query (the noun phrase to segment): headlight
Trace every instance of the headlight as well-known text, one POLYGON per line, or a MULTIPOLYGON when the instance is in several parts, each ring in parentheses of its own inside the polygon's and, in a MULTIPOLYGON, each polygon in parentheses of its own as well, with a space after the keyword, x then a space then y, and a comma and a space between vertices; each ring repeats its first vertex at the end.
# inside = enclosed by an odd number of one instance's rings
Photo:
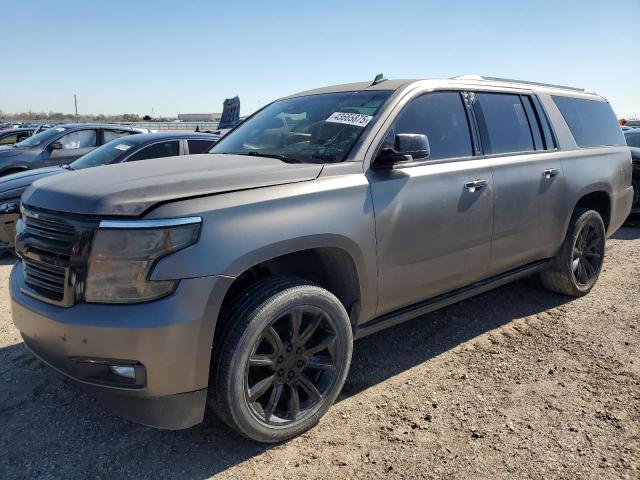
POLYGON ((149 278, 156 261, 160 258, 194 244, 199 236, 201 221, 199 217, 177 219, 137 221, 102 221, 94 238, 90 254, 87 279, 85 289, 85 301, 95 303, 135 303, 153 300, 172 293, 176 288, 178 281, 151 281, 149 278))
POLYGON ((0 214, 15 214, 19 213, 20 201, 20 196, 15 198, 0 200, 0 214))

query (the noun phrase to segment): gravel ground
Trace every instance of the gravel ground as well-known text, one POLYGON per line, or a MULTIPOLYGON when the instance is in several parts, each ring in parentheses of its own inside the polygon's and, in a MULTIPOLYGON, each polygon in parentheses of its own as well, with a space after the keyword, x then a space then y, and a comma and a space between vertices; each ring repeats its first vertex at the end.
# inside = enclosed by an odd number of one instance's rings
MULTIPOLYGON (((315 429, 287 443, 275 446, 256 445, 236 436, 213 418, 190 430, 175 432, 152 430, 115 417, 66 380, 42 365, 27 352, 11 323, 7 288, 0 291, 0 478, 187 478, 318 478, 571 479, 640 479, 640 228, 626 228, 610 239, 604 270, 592 294, 577 300, 546 292, 534 278, 512 284, 356 342, 352 370, 340 399, 315 429)), ((1 281, 6 285, 11 262, 6 258, 0 268, 1 281)))

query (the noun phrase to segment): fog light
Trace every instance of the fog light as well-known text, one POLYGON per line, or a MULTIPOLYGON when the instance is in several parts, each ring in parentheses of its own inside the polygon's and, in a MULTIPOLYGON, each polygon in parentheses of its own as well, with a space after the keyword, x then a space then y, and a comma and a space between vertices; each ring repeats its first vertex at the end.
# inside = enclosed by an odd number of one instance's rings
POLYGON ((135 368, 132 366, 110 366, 110 370, 115 374, 124 377, 132 379, 135 379, 135 368))

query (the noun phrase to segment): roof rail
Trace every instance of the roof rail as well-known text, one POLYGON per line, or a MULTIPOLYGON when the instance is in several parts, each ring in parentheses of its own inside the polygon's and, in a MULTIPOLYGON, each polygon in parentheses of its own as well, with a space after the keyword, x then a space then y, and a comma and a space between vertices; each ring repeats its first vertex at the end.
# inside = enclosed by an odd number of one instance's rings
POLYGON ((511 79, 492 77, 483 76, 475 74, 469 75, 464 75, 452 77, 452 79, 459 80, 475 80, 496 81, 510 83, 514 83, 547 87, 562 89, 580 92, 586 92, 586 89, 546 83, 511 79))

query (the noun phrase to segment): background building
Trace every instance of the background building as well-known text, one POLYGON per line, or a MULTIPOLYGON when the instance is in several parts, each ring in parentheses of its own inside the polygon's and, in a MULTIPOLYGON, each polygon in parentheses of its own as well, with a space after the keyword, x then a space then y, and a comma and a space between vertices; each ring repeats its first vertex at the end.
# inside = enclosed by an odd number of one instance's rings
POLYGON ((177 115, 178 121, 192 122, 203 121, 201 122, 214 121, 219 121, 221 117, 221 113, 185 113, 177 115))

